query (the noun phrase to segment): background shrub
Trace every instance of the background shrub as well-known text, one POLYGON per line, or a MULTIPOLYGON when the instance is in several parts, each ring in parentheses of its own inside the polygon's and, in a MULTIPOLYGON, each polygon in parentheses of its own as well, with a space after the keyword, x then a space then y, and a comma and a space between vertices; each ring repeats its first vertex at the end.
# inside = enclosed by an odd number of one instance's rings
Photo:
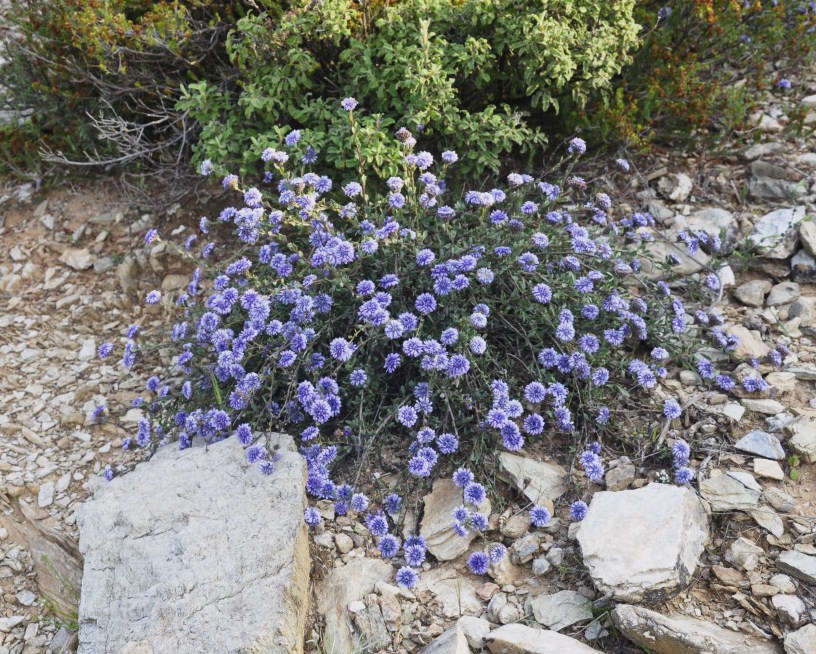
POLYGON ((705 129, 707 133, 728 135, 732 130, 745 128, 748 117, 763 98, 762 92, 802 72, 805 64, 812 60, 816 41, 816 5, 798 0, 693 0, 686 2, 641 1, 637 3, 635 18, 644 27, 640 45, 632 62, 615 82, 614 93, 596 96, 586 112, 569 118, 568 122, 575 120, 599 142, 624 140, 637 145, 665 144, 687 139, 696 130, 705 129))
POLYGON ((544 112, 557 109, 565 98, 579 107, 593 94, 608 87, 613 76, 621 70, 637 40, 638 27, 633 19, 634 0, 467 0, 401 0, 395 3, 297 0, 286 5, 266 2, 265 11, 240 18, 228 41, 228 53, 237 70, 219 83, 211 79, 187 85, 182 104, 202 125, 202 139, 196 154, 227 165, 236 162, 243 173, 257 168, 253 153, 280 138, 276 125, 305 129, 310 143, 340 169, 355 166, 354 153, 344 149, 346 125, 333 110, 339 97, 354 96, 370 111, 359 127, 369 133, 366 157, 378 173, 394 173, 384 168, 394 145, 388 135, 394 125, 406 125, 433 140, 438 149, 460 148, 464 172, 498 170, 502 156, 516 150, 529 156, 545 142, 544 112))

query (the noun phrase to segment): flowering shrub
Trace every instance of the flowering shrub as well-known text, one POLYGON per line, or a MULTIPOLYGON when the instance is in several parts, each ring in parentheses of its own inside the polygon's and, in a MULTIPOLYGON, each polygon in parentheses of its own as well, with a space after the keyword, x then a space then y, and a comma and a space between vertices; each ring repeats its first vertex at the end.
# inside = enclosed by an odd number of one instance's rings
POLYGON ((635 18, 645 29, 633 62, 624 70, 612 93, 590 104, 582 122, 585 128, 598 134, 600 139, 616 138, 642 144, 678 136, 688 137, 692 130, 703 128, 715 133, 727 133, 734 128, 742 128, 763 92, 775 86, 782 90, 792 86, 786 76, 801 72, 814 55, 816 4, 797 0, 698 0, 679 2, 668 0, 641 0, 636 4, 635 18), (768 69, 768 62, 775 62, 774 68, 768 69))
MULTIPOLYGON (((202 243, 200 257, 222 259, 208 278, 197 268, 186 292, 174 300, 180 317, 170 330, 175 369, 148 381, 147 417, 139 423, 135 441, 146 449, 174 440, 184 449, 196 438, 212 441, 234 436, 246 447, 246 458, 265 474, 274 473, 276 456, 264 434, 277 429, 297 436, 308 467, 307 494, 333 503, 336 514, 362 514, 383 558, 404 557, 397 581, 411 587, 426 556, 426 545, 418 534, 401 541, 392 531, 406 502, 398 490, 421 496, 433 479, 449 474, 462 493, 462 504, 450 518, 457 533, 487 532, 489 518, 478 511, 487 494, 479 478, 492 467, 496 449, 516 452, 543 439, 562 439, 587 449, 578 458, 590 482, 603 480, 603 441, 615 438, 622 397, 640 394, 639 404, 672 421, 683 411, 678 402, 657 390, 675 354, 688 353, 691 326, 727 353, 737 340, 724 332, 717 313, 688 310, 666 281, 651 282, 637 275, 653 233, 649 214, 626 215, 569 168, 585 151, 585 142, 576 138, 567 145, 564 179, 539 179, 513 172, 502 187, 453 193, 444 180, 459 158, 452 150, 437 156, 416 149, 416 140, 406 128, 397 130, 399 175, 383 179, 359 177, 333 180, 311 169, 318 162, 311 145, 297 130, 256 154, 269 167, 265 178, 275 189, 264 192, 229 173, 222 182, 242 199, 238 206, 225 208, 215 220, 201 219, 202 235, 230 222, 236 231, 225 250, 213 242, 202 243), (384 447, 392 448, 403 481, 368 498, 346 466, 332 470, 338 459, 359 456, 384 447)), ((490 541, 469 559, 470 569, 479 575, 504 555, 504 545, 490 541)), ((678 484, 692 480, 687 444, 663 453, 675 465, 678 484)), ((737 383, 700 356, 699 374, 727 391, 737 383)), ((680 235, 689 251, 718 249, 718 238, 686 231, 680 235)), ((132 367, 141 349, 137 327, 130 327, 122 364, 132 367)), ((349 97, 341 103, 354 142, 359 142, 356 101, 349 97)), ((546 506, 534 506, 529 513, 533 526, 544 526, 551 518, 546 506)), ((763 390, 762 378, 750 373, 740 378, 746 391, 763 390)), ((303 517, 311 527, 321 524, 321 511, 311 506, 303 517)), ((719 288, 716 275, 708 275, 700 288, 709 294, 719 288)), ((570 507, 573 519, 582 519, 588 507, 580 500, 570 507)), ((171 303, 157 290, 146 295, 147 304, 171 303)), ((111 343, 99 347, 102 358, 113 355, 111 343)), ((213 175, 214 165, 205 160, 201 172, 213 175)), ((152 229, 145 240, 153 243, 160 235, 152 229)))
POLYGON ((540 126, 542 113, 569 97, 580 106, 592 92, 605 88, 627 60, 629 50, 635 46, 638 28, 632 17, 634 0, 552 0, 546 3, 530 0, 402 0, 392 3, 345 0, 317 3, 298 0, 281 9, 277 2, 263 3, 267 10, 241 18, 229 38, 229 54, 237 68, 232 85, 212 80, 188 85, 182 105, 204 128, 197 156, 240 166, 241 173, 256 171, 258 144, 283 136, 280 126, 307 128, 310 144, 324 154, 330 165, 341 169, 356 168, 356 152, 345 148, 344 124, 333 110, 338 97, 354 94, 372 114, 362 119, 360 127, 369 132, 365 155, 381 175, 397 174, 397 169, 388 169, 395 153, 390 134, 394 125, 421 126, 441 146, 461 149, 463 171, 498 170, 501 155, 517 149, 528 154, 546 139, 540 126))

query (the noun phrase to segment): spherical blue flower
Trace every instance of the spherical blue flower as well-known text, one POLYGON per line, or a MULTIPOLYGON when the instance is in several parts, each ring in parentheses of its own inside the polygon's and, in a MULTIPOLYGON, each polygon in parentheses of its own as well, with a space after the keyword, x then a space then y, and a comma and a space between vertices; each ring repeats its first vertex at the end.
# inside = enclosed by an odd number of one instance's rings
POLYGON ((435 297, 429 293, 422 293, 417 298, 415 304, 416 309, 423 315, 427 315, 433 312, 437 307, 437 303, 435 297))
POLYGON ((379 513, 365 515, 365 523, 372 536, 381 537, 388 533, 388 520, 384 513, 378 512, 379 513))
POLYGON ((333 358, 343 362, 348 361, 354 353, 354 346, 344 338, 336 338, 331 341, 329 348, 330 354, 333 358))
POLYGON ((456 486, 464 489, 466 487, 473 482, 474 478, 473 473, 469 470, 465 468, 458 468, 454 473, 452 478, 456 486))
POLYGON ((486 492, 484 487, 479 483, 471 481, 464 487, 463 494, 465 501, 470 504, 477 506, 486 500, 486 492))
POLYGON ((365 371, 361 369, 355 369, 350 375, 349 381, 352 386, 359 387, 365 386, 368 380, 368 377, 365 371))
POLYGON ((392 353, 387 355, 385 359, 384 366, 385 370, 390 374, 394 372, 401 364, 402 358, 399 354, 392 353))
POLYGON ((458 154, 454 151, 447 150, 442 152, 441 157, 443 161, 448 164, 455 163, 458 159, 458 154))
POLYGON ((468 559, 467 564, 471 572, 476 575, 483 575, 488 571, 490 564, 488 555, 483 552, 473 552, 468 559))
POLYGON ((501 562, 507 554, 507 548, 502 544, 496 543, 489 548, 488 552, 488 556, 491 563, 496 564, 501 562))
POLYGON ((690 446, 684 440, 677 440, 672 446, 671 450, 674 464, 677 467, 688 466, 690 459, 690 446))
POLYGON ((577 500, 571 504, 570 511, 571 518, 576 521, 580 521, 584 519, 588 510, 588 507, 586 503, 580 500, 577 500))
POLYGON ((681 407, 677 401, 673 399, 667 399, 664 403, 663 413, 666 418, 673 419, 679 418, 682 413, 681 407))
POLYGON ((450 357, 448 364, 445 369, 446 375, 450 378, 458 377, 466 374, 470 367, 470 362, 465 356, 457 354, 450 357))
POLYGON ((146 294, 146 304, 157 304, 161 299, 161 292, 157 290, 153 290, 146 294))
POLYGON ((250 445, 253 439, 253 434, 251 429, 248 424, 242 424, 237 427, 236 431, 236 435, 239 442, 245 447, 250 445))
POLYGON ((404 545, 403 550, 406 562, 409 566, 418 567, 425 561, 426 553, 425 548, 419 545, 404 545))
POLYGON ((362 193, 362 186, 357 182, 348 182, 343 188, 344 193, 347 197, 352 198, 357 196, 362 193))
POLYGON ((526 432, 531 435, 538 435, 542 433, 544 428, 544 419, 538 414, 530 414, 525 419, 523 425, 526 432))
POLYGON ((377 544, 378 552, 379 550, 381 556, 386 559, 395 557, 399 550, 400 543, 396 537, 390 534, 386 534, 380 538, 377 544))
POLYGON ((322 522, 322 518, 318 510, 314 507, 307 507, 304 512, 304 522, 310 527, 316 527, 322 522))
POLYGON ((101 344, 98 350, 98 355, 100 359, 104 359, 108 357, 113 352, 114 346, 112 343, 106 342, 101 344))
POLYGON ((536 505, 530 511, 530 522, 537 528, 545 526, 551 521, 551 515, 548 509, 542 506, 536 505))
POLYGON ((426 266, 430 265, 434 261, 436 257, 433 251, 429 249, 422 249, 417 253, 416 260, 418 265, 422 266, 426 266))
POLYGON ((586 142, 582 139, 578 137, 575 137, 569 141, 568 153, 572 154, 576 153, 579 155, 583 155, 586 151, 586 142))
POLYGON ((401 424, 407 427, 412 427, 416 424, 418 417, 416 410, 411 406, 402 406, 398 409, 397 416, 397 421, 401 424))
POLYGON ((459 441, 454 434, 448 433, 442 433, 437 438, 437 445, 441 453, 446 454, 450 454, 458 450, 459 445, 459 441))
POLYGON ((351 97, 347 97, 341 101, 341 107, 346 111, 350 112, 354 110, 358 106, 358 102, 355 98, 351 97))
POLYGON ((488 520, 486 516, 480 513, 476 512, 477 513, 472 513, 469 517, 470 524, 474 530, 479 531, 487 531, 489 524, 488 520))
POLYGON ((506 449, 510 451, 518 451, 522 449, 525 442, 518 426, 514 422, 508 421, 502 426, 500 431, 503 439, 503 444, 506 449))
POLYGON ((678 467, 675 471, 675 479, 676 483, 680 485, 684 485, 689 483, 693 480, 694 476, 694 471, 687 467, 678 467))
POLYGON ((475 336, 470 339, 469 344, 470 349, 474 354, 478 355, 482 355, 486 350, 487 345, 485 340, 479 336, 475 336))
POLYGON ((527 385, 524 390, 524 397, 530 402, 534 404, 542 402, 546 398, 547 391, 544 385, 539 382, 535 381, 527 385))
POLYGON ((419 580, 419 576, 418 573, 409 567, 402 567, 397 571, 396 576, 397 584, 401 587, 408 589, 415 587, 419 580))
POLYGON ((550 302, 552 298, 552 293, 550 288, 547 284, 539 283, 534 286, 532 292, 533 297, 538 303, 546 304, 550 302))
POLYGON ((399 512, 401 508, 402 502, 402 498, 397 494, 392 494, 388 495, 385 499, 384 504, 386 512, 390 514, 395 514, 399 512))
POLYGON ((368 508, 369 504, 369 499, 365 494, 361 493, 355 493, 351 498, 350 503, 350 507, 354 512, 360 513, 364 511, 368 508))

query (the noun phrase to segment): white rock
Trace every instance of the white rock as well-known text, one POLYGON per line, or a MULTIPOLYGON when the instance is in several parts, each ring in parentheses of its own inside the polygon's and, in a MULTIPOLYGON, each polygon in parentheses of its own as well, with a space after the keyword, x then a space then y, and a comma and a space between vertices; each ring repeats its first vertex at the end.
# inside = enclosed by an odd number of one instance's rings
POLYGON ((738 538, 731 546, 725 556, 725 560, 739 568, 748 571, 754 570, 759 564, 759 560, 764 554, 764 550, 745 538, 738 538))
POLYGON ((0 633, 7 633, 23 622, 24 622, 25 618, 24 616, 12 616, 8 617, 0 617, 0 633))
POLYGON ((791 303, 798 299, 801 295, 799 284, 792 282, 782 282, 773 286, 766 299, 766 307, 782 305, 791 303))
POLYGON ((645 608, 628 605, 618 605, 612 612, 612 618, 616 627, 628 638, 637 645, 654 654, 781 654, 780 648, 776 644, 763 641, 744 633, 731 631, 710 623, 681 615, 667 616, 645 608))
POLYGON ((685 218, 687 226, 692 230, 705 232, 711 236, 715 236, 721 239, 723 253, 730 253, 739 239, 739 224, 732 213, 724 209, 712 207, 707 207, 698 210, 685 218))
POLYGON ((490 623, 483 619, 472 616, 463 616, 457 622, 457 624, 464 634, 470 646, 478 651, 484 646, 484 641, 490 630, 490 623))
POLYGON ((528 500, 534 504, 538 504, 544 498, 554 501, 567 491, 568 473, 562 467, 555 464, 537 461, 533 459, 516 455, 503 451, 499 456, 499 464, 502 477, 523 493, 528 500))
POLYGON ((748 238, 758 250, 762 256, 772 259, 786 259, 793 255, 798 239, 798 233, 794 228, 800 223, 805 216, 805 206, 799 206, 792 208, 777 209, 763 216, 756 221, 748 238))
POLYGON ((664 197, 675 202, 682 202, 686 200, 691 193, 693 186, 692 179, 686 174, 681 172, 667 175, 660 178, 658 185, 658 189, 664 197))
POLYGON ((599 654, 597 650, 576 640, 553 631, 533 628, 520 624, 509 624, 492 631, 486 639, 487 649, 492 654, 599 654))
POLYGON ((394 572, 388 563, 380 559, 357 558, 350 561, 346 566, 332 569, 326 577, 318 583, 316 595, 318 613, 324 618, 325 626, 321 645, 325 652, 354 652, 356 645, 349 616, 346 609, 353 602, 361 599, 372 592, 378 582, 391 578, 394 572))
POLYGON ((786 654, 816 654, 816 625, 812 624, 803 627, 797 631, 788 633, 785 637, 784 644, 786 654))
POLYGON ((816 462, 816 419, 806 416, 802 416, 784 425, 783 431, 788 437, 788 443, 798 454, 802 455, 806 462, 811 463, 816 462))
POLYGON ((657 600, 685 587, 691 580, 709 536, 708 516, 697 495, 688 488, 653 483, 640 489, 615 492, 595 492, 587 514, 577 533, 584 561, 595 584, 601 592, 613 594, 616 599, 626 601, 657 600))
POLYGON ((812 255, 816 252, 816 222, 810 220, 802 222, 799 227, 799 236, 803 246, 808 253, 812 255))
POLYGON ((767 415, 776 415, 783 412, 785 408, 783 404, 775 400, 771 399, 760 398, 756 399, 752 398, 741 398, 741 404, 748 410, 757 413, 761 413, 767 415))
POLYGON ((754 307, 764 307, 765 297, 770 291, 773 285, 770 281, 763 279, 761 280, 753 280, 742 284, 735 289, 734 296, 743 304, 754 307))
POLYGON ((67 248, 59 258, 59 261, 76 270, 85 270, 92 267, 95 258, 91 254, 88 249, 67 248))
POLYGON ((592 616, 591 603, 586 597, 574 591, 564 590, 554 594, 541 594, 530 600, 530 607, 537 622, 555 631, 560 631, 574 624, 591 620, 592 616))
POLYGON ((778 573, 771 576, 769 580, 769 584, 776 587, 783 593, 788 594, 792 594, 796 592, 796 586, 792 579, 787 575, 780 573, 778 573))
MULTIPOLYGON (((471 542, 476 536, 476 532, 472 529, 466 537, 459 536, 453 529, 452 512, 463 503, 462 490, 449 478, 443 478, 434 482, 431 493, 424 497, 424 512, 420 527, 420 535, 427 541, 428 551, 441 561, 445 561, 454 559, 466 552, 471 542)), ((490 516, 491 508, 489 500, 485 500, 477 509, 486 516, 490 516)))
POLYGON ((735 443, 734 449, 768 459, 781 460, 785 459, 785 453, 779 441, 775 436, 759 430, 754 430, 746 434, 735 443))
POLYGON ((484 584, 463 575, 453 568, 439 566, 421 574, 419 582, 415 591, 418 596, 425 592, 432 593, 441 606, 444 617, 451 619, 458 618, 464 615, 480 615, 484 609, 484 603, 475 592, 484 584))
POLYGON ((784 533, 784 525, 780 516, 771 507, 767 506, 761 506, 755 509, 748 510, 748 514, 762 527, 778 538, 782 537, 784 533))
POLYGON ((760 334, 753 330, 748 330, 740 324, 727 328, 727 332, 734 335, 740 340, 734 351, 735 355, 740 359, 759 358, 763 358, 769 353, 771 348, 763 342, 760 334))
POLYGON ((79 654, 126 650, 126 644, 147 640, 155 651, 187 654, 255 649, 273 653, 301 652, 305 626, 310 564, 307 529, 303 524, 305 465, 289 436, 272 435, 280 456, 275 473, 267 477, 246 462, 242 446, 235 438, 182 451, 169 447, 160 449, 153 458, 109 483, 99 484, 96 495, 80 508, 77 518, 84 569, 79 614, 79 654))
POLYGON ((454 625, 435 639, 420 651, 420 654, 471 654, 471 650, 467 639, 463 631, 458 625, 454 625))
POLYGON ((55 482, 46 482, 40 487, 38 495, 38 505, 41 509, 49 506, 54 502, 55 488, 55 482))
POLYGON ((699 484, 701 496, 710 503, 712 510, 717 511, 746 510, 755 508, 758 504, 761 491, 751 485, 744 477, 730 473, 710 477, 699 484))
POLYGON ((32 606, 36 602, 37 598, 36 594, 35 594, 29 590, 24 590, 17 593, 16 596, 17 601, 24 606, 32 606))
POLYGON ((81 348, 78 355, 78 359, 81 361, 89 361, 95 359, 97 355, 96 340, 93 338, 82 340, 81 348))
POLYGON ((797 627, 803 624, 807 617, 807 608, 803 601, 796 595, 780 594, 771 597, 771 603, 782 621, 794 627, 797 627))
POLYGON ((816 556, 809 555, 796 551, 785 551, 780 554, 776 562, 777 568, 786 573, 811 585, 816 585, 816 556))
POLYGON ((717 274, 721 287, 726 288, 733 287, 736 283, 735 273, 729 264, 721 267, 717 270, 717 274))

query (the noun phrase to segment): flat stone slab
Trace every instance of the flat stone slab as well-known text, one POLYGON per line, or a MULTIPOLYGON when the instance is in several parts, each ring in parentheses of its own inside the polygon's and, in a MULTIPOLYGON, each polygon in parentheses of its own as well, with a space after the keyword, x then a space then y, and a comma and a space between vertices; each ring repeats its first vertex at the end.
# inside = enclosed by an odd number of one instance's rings
POLYGON ((816 585, 816 556, 809 555, 795 551, 785 551, 778 556, 777 563, 777 568, 811 585, 816 585))
POLYGON ((529 501, 535 504, 541 503, 545 498, 553 502, 568 490, 568 472, 559 465, 538 461, 530 458, 502 452, 499 457, 501 476, 524 494, 529 501))
POLYGON ((533 628, 520 624, 508 624, 491 631, 485 640, 488 651, 492 654, 599 654, 599 651, 574 639, 550 630, 533 628))
POLYGON ((690 582, 709 537, 709 519, 703 504, 692 489, 672 485, 652 483, 640 489, 615 492, 596 492, 577 534, 585 563, 595 584, 602 593, 611 593, 617 600, 638 602, 660 600, 687 586, 690 582))
POLYGON ((629 639, 646 650, 655 654, 779 654, 783 651, 777 644, 755 638, 744 633, 731 631, 710 623, 684 616, 668 616, 640 607, 621 604, 612 611, 612 618, 616 627, 629 639))
POLYGON ((781 460, 785 459, 785 453, 778 438, 771 434, 758 430, 754 430, 746 434, 735 443, 735 449, 744 452, 768 459, 781 460))
MULTIPOLYGON (((435 481, 432 487, 432 492, 424 497, 424 512, 420 527, 420 535, 426 540, 428 549, 440 562, 454 559, 466 552, 477 534, 474 530, 470 530, 467 536, 461 537, 453 530, 453 511, 464 504, 462 489, 456 486, 452 479, 446 478, 435 481)), ((491 511, 490 500, 486 499, 476 509, 489 518, 491 511)))
POLYGON ((812 654, 816 653, 816 625, 811 624, 802 628, 797 631, 788 633, 785 637, 784 644, 786 654, 812 654))
POLYGON ((708 501, 713 511, 749 510, 757 507, 761 493, 761 489, 750 475, 731 472, 709 478, 700 483, 700 495, 708 501))
POLYGON ((267 476, 246 462, 243 446, 233 437, 210 446, 179 451, 174 445, 160 449, 153 458, 101 488, 79 509, 80 546, 85 562, 79 611, 79 654, 134 651, 146 654, 199 654, 203 652, 285 654, 302 654, 308 595, 310 562, 307 530, 304 523, 306 466, 289 436, 275 434, 281 456, 274 474, 267 476))

